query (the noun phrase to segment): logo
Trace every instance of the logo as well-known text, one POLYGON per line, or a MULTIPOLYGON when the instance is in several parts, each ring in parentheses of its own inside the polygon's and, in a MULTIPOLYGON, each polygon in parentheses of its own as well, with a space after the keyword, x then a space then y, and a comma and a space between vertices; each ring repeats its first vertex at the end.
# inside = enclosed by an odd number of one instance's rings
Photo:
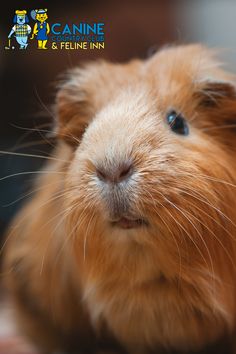
POLYGON ((11 30, 8 37, 8 47, 5 47, 5 49, 13 49, 16 47, 12 46, 11 48, 11 39, 13 34, 18 44, 20 49, 26 49, 28 45, 28 38, 31 31, 31 28, 28 23, 29 23, 29 19, 27 15, 27 11, 25 10, 15 10, 15 15, 13 19, 13 23, 14 25, 11 30))
POLYGON ((74 50, 105 49, 105 42, 104 23, 100 22, 88 23, 86 22, 70 23, 57 22, 49 24, 48 19, 49 18, 47 9, 34 9, 30 11, 24 10, 16 10, 13 19, 13 26, 8 36, 8 42, 4 49, 19 49, 36 48, 39 50, 45 50, 49 49, 54 50, 74 50))
POLYGON ((47 9, 40 9, 38 10, 33 10, 31 11, 31 15, 32 19, 36 21, 35 25, 34 26, 32 35, 31 39, 37 38, 38 48, 39 49, 47 49, 46 45, 48 40, 48 35, 50 31, 50 27, 47 21, 48 17, 47 13, 47 9))

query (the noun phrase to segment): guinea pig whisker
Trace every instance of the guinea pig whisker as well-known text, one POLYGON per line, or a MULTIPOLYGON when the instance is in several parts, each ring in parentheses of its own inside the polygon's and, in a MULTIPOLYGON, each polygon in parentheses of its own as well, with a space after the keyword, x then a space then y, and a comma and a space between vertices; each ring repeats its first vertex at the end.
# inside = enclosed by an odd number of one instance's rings
POLYGON ((226 214, 222 212, 222 210, 217 207, 208 200, 202 195, 198 193, 195 194, 190 190, 189 189, 190 193, 187 192, 187 190, 182 190, 182 193, 189 195, 198 200, 209 206, 209 207, 213 209, 225 219, 231 223, 235 228, 236 226, 233 222, 226 214))
MULTIPOLYGON (((206 194, 203 195, 201 194, 195 189, 191 186, 188 186, 188 181, 184 181, 183 185, 184 183, 185 188, 184 190, 186 189, 193 193, 193 189, 195 194, 201 197, 203 197, 206 201, 210 203, 214 200, 214 202, 218 202, 222 200, 222 199, 223 198, 219 199, 220 194, 219 196, 218 190, 217 192, 213 189, 209 188, 209 185, 207 180, 207 184, 203 185, 202 188, 204 187, 206 194), (209 198, 210 196, 210 200, 209 198)), ((196 175, 195 174, 189 175, 191 174, 187 174, 188 178, 190 175, 192 179, 198 179, 196 175)), ((186 177, 185 176, 185 174, 176 174, 176 176, 186 177)), ((198 180, 202 182, 200 183, 204 183, 206 182, 202 179, 200 179, 198 180)), ((177 191, 179 187, 175 187, 175 188, 177 191)))
MULTIPOLYGON (((86 215, 87 209, 92 206, 92 205, 91 201, 90 203, 87 203, 85 208, 83 208, 83 210, 78 221, 77 222, 74 226, 69 235, 66 235, 65 239, 60 248, 59 252, 58 252, 54 263, 52 272, 57 272, 56 266, 60 258, 63 253, 63 251, 68 244, 69 243, 72 241, 74 242, 76 235, 74 232, 85 219, 86 215)), ((73 206, 65 216, 66 217, 72 214, 74 209, 75 210, 76 210, 80 204, 82 205, 83 203, 78 203, 77 201, 77 203, 73 205, 73 206)), ((53 304, 54 302, 52 298, 52 300, 52 307, 53 309, 53 304)), ((51 286, 53 287, 53 282, 52 280, 51 286)), ((53 295, 53 293, 51 290, 50 294, 53 295)), ((52 231, 52 236, 55 231, 55 229, 53 233, 52 231)), ((53 277, 54 280, 57 277, 53 277)), ((42 260, 43 262, 45 261, 43 260, 42 260)))
MULTIPOLYGON (((207 203, 211 204, 212 207, 216 208, 208 198, 204 195, 200 194, 196 191, 195 190, 196 195, 198 195, 201 197, 199 198, 204 198, 206 202, 207 203)), ((220 195, 218 191, 217 192, 216 194, 214 191, 214 194, 210 192, 208 187, 207 193, 209 194, 209 191, 212 195, 215 200, 217 197, 218 201, 219 199, 218 195, 220 195)), ((236 226, 220 209, 216 209, 227 219, 236 227, 236 226)), ((225 184, 230 186, 235 187, 235 185, 229 184, 225 181, 218 180, 215 182, 219 182, 222 183, 226 182, 225 184)), ((220 198, 220 203, 223 204, 225 204, 227 206, 224 201, 224 197, 222 196, 221 200, 220 198)), ((191 175, 190 176, 196 179, 198 178, 196 175, 193 175, 188 173, 187 176, 191 175)), ((189 190, 192 194, 192 188, 189 188, 189 190)), ((202 178, 198 180, 204 180, 204 177, 200 177, 202 178)), ((186 190, 182 190, 183 193, 186 193, 186 190)), ((184 174, 177 174, 183 176, 186 174, 182 173, 184 174)), ((214 180, 213 180, 214 182, 216 181, 214 180)), ((208 177, 210 176, 206 176, 208 177)), ((207 178, 209 179, 211 178, 207 178)))
MULTIPOLYGON (((183 225, 179 222, 178 221, 166 207, 166 211, 176 224, 183 230, 184 234, 184 235, 188 236, 188 237, 194 245, 199 253, 203 260, 206 264, 208 267, 208 263, 204 255, 201 250, 197 244, 191 236, 183 225)), ((160 191, 159 194, 163 197, 161 198, 165 198, 165 197, 160 191)))
MULTIPOLYGON (((176 245, 178 251, 179 259, 179 271, 178 282, 178 286, 180 286, 180 283, 182 271, 182 261, 180 249, 179 245, 176 238, 175 237, 173 232, 170 228, 168 224, 161 215, 158 210, 156 206, 156 202, 155 202, 151 193, 148 190, 144 191, 148 194, 151 199, 153 203, 153 207, 155 211, 167 229, 172 237, 176 245)), ((166 209, 164 205, 159 201, 158 201, 161 206, 166 209)))
POLYGON ((180 228, 184 231, 184 235, 186 235, 191 241, 196 248, 203 260, 206 264, 208 266, 207 260, 205 259, 204 255, 201 250, 197 244, 191 236, 183 225, 177 221, 168 209, 166 207, 166 210, 171 217, 175 222, 176 224, 180 226, 180 228))
MULTIPOLYGON (((171 216, 179 226, 183 229, 185 233, 190 239, 193 243, 206 264, 208 266, 207 260, 205 258, 202 252, 194 240, 183 226, 183 225, 178 222, 172 215, 168 210, 169 209, 166 209, 171 216)), ((165 200, 171 205, 185 217, 195 229, 201 238, 202 238, 202 236, 196 228, 192 223, 191 220, 189 220, 179 208, 166 197, 160 192, 158 192, 162 197, 165 200)), ((212 261, 211 256, 210 257, 210 261, 212 261)), ((208 251, 209 252, 208 248, 206 246, 206 248, 208 251)))
MULTIPOLYGON (((201 195, 200 193, 195 191, 196 195, 199 195, 200 198, 204 198, 207 202, 211 204, 219 207, 221 205, 225 207, 226 209, 228 208, 228 204, 225 199, 225 197, 222 192, 221 194, 218 189, 216 190, 213 188, 209 188, 207 185, 206 187, 206 193, 204 194, 202 193, 201 195), (213 197, 212 198, 212 199, 207 198, 206 194, 213 197)), ((192 188, 185 188, 191 193, 192 193, 192 188)), ((200 180, 201 182, 203 181, 196 177, 196 179, 200 180)))
POLYGON ((230 187, 236 188, 236 184, 234 184, 225 180, 219 179, 209 175, 199 174, 200 173, 195 174, 191 174, 187 172, 185 173, 177 173, 177 175, 179 175, 183 176, 183 175, 187 176, 191 176, 196 178, 197 177, 204 179, 209 180, 220 183, 224 184, 228 186, 232 186, 230 187))
MULTIPOLYGON (((50 243, 53 239, 55 234, 58 229, 69 215, 72 213, 73 209, 74 208, 69 207, 65 210, 62 210, 64 211, 59 213, 49 221, 52 222, 53 220, 53 219, 57 218, 61 215, 63 215, 62 218, 60 218, 57 224, 52 231, 49 239, 43 256, 42 259, 40 274, 42 273, 44 264, 44 260, 50 243)), ((65 239, 60 248, 55 259, 54 264, 54 268, 55 268, 57 263, 59 260, 60 256, 61 256, 66 245, 69 241, 69 239, 67 239, 67 235, 65 235, 65 239)))
MULTIPOLYGON (((235 268, 235 265, 233 260, 229 253, 222 242, 221 241, 211 229, 199 219, 195 216, 191 214, 193 218, 197 219, 213 236, 216 239, 223 249, 231 262, 234 268, 235 268)), ((221 228, 223 228, 226 233, 231 237, 234 242, 235 240, 235 238, 231 235, 233 234, 229 233, 227 229, 222 225, 218 222, 212 217, 196 206, 192 203, 190 202, 195 208, 199 210, 210 218, 211 218, 213 222, 217 223, 221 228)), ((189 212, 185 210, 186 213, 190 214, 189 212)), ((189 204, 189 201, 188 202, 189 204)))
POLYGON ((93 213, 89 220, 86 230, 86 232, 84 238, 83 253, 83 258, 85 262, 86 256, 86 249, 87 241, 88 233, 90 226, 91 223, 94 218, 95 214, 95 211, 93 211, 93 213))
MULTIPOLYGON (((175 188, 177 192, 178 191, 182 193, 180 194, 187 194, 187 192, 191 194, 188 195, 196 196, 200 197, 199 198, 204 200, 211 205, 216 206, 213 203, 211 199, 207 198, 206 195, 201 194, 200 192, 192 189, 190 185, 189 188, 185 183, 185 187, 184 188, 180 188, 180 187, 175 188)), ((210 194, 215 202, 220 200, 214 196, 216 195, 212 193, 211 193, 210 194)))
MULTIPOLYGON (((58 218, 58 217, 62 215, 62 217, 52 231, 48 241, 44 256, 44 259, 48 248, 49 244, 53 238, 53 237, 61 224, 65 221, 65 219, 74 211, 72 210, 76 208, 75 204, 73 207, 69 207, 64 210, 63 210, 55 215, 55 216, 45 223, 40 230, 47 226, 48 225, 54 220, 58 218)), ((41 268, 41 273, 42 271, 43 265, 42 263, 41 268)), ((43 263, 43 261, 41 262, 43 263)), ((59 252, 60 254, 60 251, 59 252)))
MULTIPOLYGON (((19 147, 19 143, 25 139, 28 136, 33 133, 37 132, 40 136, 44 142, 44 143, 53 147, 55 147, 55 144, 52 143, 52 139, 56 139, 55 138, 52 133, 52 130, 48 130, 47 135, 43 135, 43 132, 45 133, 46 131, 46 129, 41 129, 40 128, 45 126, 49 126, 49 124, 45 124, 35 128, 26 128, 22 127, 12 124, 15 128, 20 129, 26 131, 18 140, 13 147, 12 150, 13 151, 18 149, 21 148, 21 144, 19 147), (50 137, 49 135, 50 133, 50 137)), ((51 127, 51 124, 50 125, 51 127)))
MULTIPOLYGON (((15 127, 19 129, 20 129, 33 132, 44 133, 48 133, 53 135, 57 135, 51 130, 44 129, 30 128, 22 127, 17 125, 11 124, 15 127)), ((71 134, 60 133, 61 136, 66 137, 70 139, 76 140, 74 141, 79 144, 80 142, 80 140, 76 137, 71 134)), ((41 136, 44 138, 42 135, 41 136)))
MULTIPOLYGON (((235 241, 236 240, 235 237, 233 237, 232 233, 229 232, 217 219, 213 217, 208 213, 206 212, 202 209, 197 206, 195 202, 195 204, 190 201, 189 202, 189 197, 187 200, 186 198, 186 203, 191 204, 194 208, 195 209, 196 209, 202 213, 204 214, 204 216, 208 217, 210 219, 216 224, 224 230, 232 239, 233 240, 235 241)), ((193 197, 194 197, 194 195, 190 193, 188 194, 193 197)), ((178 189, 182 192, 184 190, 182 189, 178 189)))
MULTIPOLYGON (((41 267, 41 271, 42 273, 44 260, 49 244, 53 238, 54 235, 58 228, 73 211, 75 209, 78 207, 78 203, 72 207, 69 207, 56 215, 56 216, 50 219, 44 226, 48 224, 54 219, 58 217, 59 215, 64 214, 62 218, 61 218, 56 226, 52 232, 50 236, 49 241, 46 248, 42 261, 41 267)), ((71 240, 73 236, 73 231, 78 227, 80 222, 83 217, 87 208, 85 208, 82 213, 81 216, 76 224, 72 230, 69 235, 65 235, 65 239, 58 253, 54 263, 54 268, 59 260, 59 259, 62 254, 64 249, 66 246, 71 240)))
MULTIPOLYGON (((19 125, 13 124, 10 125, 20 130, 26 131, 25 135, 26 134, 29 134, 33 132, 52 133, 52 130, 46 129, 39 129, 38 127, 32 128, 27 127, 23 127, 19 125)), ((49 125, 51 125, 50 123, 49 125)))
POLYGON ((57 261, 59 260, 60 256, 62 253, 67 244, 73 239, 74 231, 81 225, 84 220, 86 216, 86 212, 89 206, 91 205, 87 205, 83 210, 82 215, 81 213, 80 217, 77 222, 74 226, 69 234, 70 235, 66 235, 65 239, 59 251, 55 260, 55 262, 54 266, 56 266, 57 261))
POLYGON ((216 211, 224 218, 230 222, 235 228, 236 226, 236 224, 225 214, 218 208, 212 204, 210 203, 209 203, 203 199, 198 197, 195 195, 189 193, 184 190, 182 190, 182 194, 183 193, 190 195, 196 199, 202 202, 212 208, 216 211))
POLYGON ((52 157, 52 156, 39 155, 26 153, 21 153, 17 152, 7 151, 0 150, 0 154, 5 155, 14 155, 24 157, 31 157, 29 158, 33 157, 41 159, 51 160, 63 162, 69 163, 68 162, 67 160, 64 160, 52 157))
MULTIPOLYGON (((46 127, 51 127, 52 124, 50 123, 44 123, 39 125, 34 128, 35 129, 33 132, 30 128, 28 131, 28 128, 20 127, 14 124, 12 124, 10 125, 18 129, 25 130, 26 130, 24 134, 20 136, 18 140, 16 142, 13 148, 13 152, 18 146, 18 144, 19 144, 26 138, 35 131, 37 131, 39 129, 46 127)), ((45 140, 43 137, 43 141, 45 142, 45 140)), ((20 146, 21 148, 21 145, 20 146)))
MULTIPOLYGON (((11 147, 9 152, 17 152, 17 150, 21 150, 22 149, 36 146, 36 147, 40 145, 45 145, 47 144, 48 146, 48 142, 44 139, 40 139, 38 140, 34 140, 23 143, 19 145, 15 145, 12 149, 11 147)), ((50 153, 50 155, 46 155, 44 156, 48 156, 50 157, 51 155, 50 153)), ((52 146, 55 147, 56 147, 56 145, 52 146)))
POLYGON ((2 181, 12 177, 20 176, 20 175, 37 174, 64 174, 65 176, 66 172, 58 171, 49 171, 39 170, 37 171, 25 171, 21 172, 8 175, 1 178, 0 177, 0 181, 2 181))
POLYGON ((54 116, 53 111, 50 111, 50 110, 47 106, 43 101, 39 94, 39 93, 36 86, 34 84, 34 90, 36 97, 37 98, 39 103, 43 109, 47 112, 52 119, 55 119, 55 114, 54 116))
POLYGON ((46 189, 46 187, 53 186, 55 186, 55 184, 59 183, 60 185, 61 181, 54 181, 53 183, 49 183, 44 185, 44 186, 38 188, 32 189, 31 188, 30 192, 24 194, 18 198, 13 201, 6 204, 2 205, 2 207, 8 207, 15 204, 16 203, 28 197, 29 196, 30 196, 41 190, 46 189))
POLYGON ((221 241, 211 229, 204 223, 198 218, 194 215, 192 214, 188 211, 181 207, 179 208, 182 209, 184 213, 188 214, 188 215, 196 220, 209 231, 212 235, 218 242, 222 248, 232 264, 233 267, 236 271, 236 267, 232 258, 227 250, 221 241))
POLYGON ((193 188, 192 188, 191 184, 189 187, 186 181, 184 184, 184 188, 175 187, 175 190, 178 191, 182 191, 182 192, 186 190, 193 194, 197 195, 205 200, 209 203, 211 204, 214 200, 214 203, 219 203, 219 197, 215 192, 215 191, 210 189, 209 187, 204 185, 203 188, 205 189, 206 193, 204 194, 202 194, 197 190, 193 188))
POLYGON ((68 192, 62 191, 64 192, 60 194, 53 197, 49 199, 45 202, 44 203, 39 205, 35 210, 34 208, 29 212, 31 213, 26 214, 14 227, 8 235, 1 248, 0 253, 0 257, 7 244, 13 235, 15 230, 21 225, 26 218, 32 215, 41 208, 62 197, 68 193, 70 192, 68 192))
POLYGON ((71 210, 71 207, 68 207, 68 208, 58 213, 44 224, 42 226, 39 230, 42 231, 44 227, 45 227, 50 224, 53 220, 57 219, 58 217, 62 215, 62 218, 59 219, 59 221, 55 227, 52 231, 49 238, 48 238, 46 247, 42 257, 41 265, 40 270, 40 275, 42 275, 44 265, 44 261, 49 247, 49 245, 53 238, 60 225, 65 221, 66 217, 70 214, 71 210))
POLYGON ((207 252, 209 258, 211 269, 213 274, 215 274, 212 257, 208 247, 202 235, 193 221, 187 216, 186 215, 186 211, 184 212, 174 203, 169 200, 169 199, 164 196, 163 196, 166 201, 180 212, 187 220, 193 227, 197 233, 201 240, 207 252))

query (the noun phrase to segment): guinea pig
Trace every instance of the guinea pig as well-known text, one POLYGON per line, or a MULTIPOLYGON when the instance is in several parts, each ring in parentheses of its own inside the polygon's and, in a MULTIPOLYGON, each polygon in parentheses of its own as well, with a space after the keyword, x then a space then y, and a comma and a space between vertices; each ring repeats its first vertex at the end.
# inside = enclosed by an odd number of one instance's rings
POLYGON ((55 132, 57 144, 45 167, 36 182, 34 195, 17 215, 8 232, 4 259, 6 282, 19 327, 38 347, 48 353, 58 350, 76 351, 76 353, 94 352, 95 348, 111 348, 133 354, 197 351, 225 337, 234 338, 236 319, 236 98, 235 76, 223 70, 213 51, 197 44, 165 47, 147 60, 133 60, 124 64, 115 64, 104 61, 91 62, 70 71, 58 90, 55 106, 55 132))

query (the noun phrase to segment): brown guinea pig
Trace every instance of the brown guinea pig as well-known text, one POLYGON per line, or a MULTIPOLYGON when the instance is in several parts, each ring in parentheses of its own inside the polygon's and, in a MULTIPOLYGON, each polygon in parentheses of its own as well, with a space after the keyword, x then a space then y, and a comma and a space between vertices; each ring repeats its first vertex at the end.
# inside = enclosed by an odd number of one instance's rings
POLYGON ((236 102, 235 77, 222 70, 213 52, 198 44, 165 48, 146 60, 135 60, 120 65, 102 61, 93 62, 71 71, 59 90, 56 101, 57 121, 56 126, 57 146, 37 181, 35 194, 17 216, 8 234, 5 258, 6 282, 14 305, 17 320, 22 331, 44 351, 61 350, 87 352, 112 343, 133 354, 154 352, 199 350, 225 336, 233 336, 236 323, 236 242, 236 102))

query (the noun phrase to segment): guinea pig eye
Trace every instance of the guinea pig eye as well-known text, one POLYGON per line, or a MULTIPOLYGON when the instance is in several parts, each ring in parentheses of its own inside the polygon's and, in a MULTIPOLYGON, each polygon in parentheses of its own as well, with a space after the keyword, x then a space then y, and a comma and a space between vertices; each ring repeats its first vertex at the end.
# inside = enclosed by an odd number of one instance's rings
POLYGON ((183 116, 174 111, 171 111, 171 112, 167 114, 167 122, 171 129, 171 130, 177 134, 184 135, 188 135, 189 133, 189 128, 187 123, 183 116))

